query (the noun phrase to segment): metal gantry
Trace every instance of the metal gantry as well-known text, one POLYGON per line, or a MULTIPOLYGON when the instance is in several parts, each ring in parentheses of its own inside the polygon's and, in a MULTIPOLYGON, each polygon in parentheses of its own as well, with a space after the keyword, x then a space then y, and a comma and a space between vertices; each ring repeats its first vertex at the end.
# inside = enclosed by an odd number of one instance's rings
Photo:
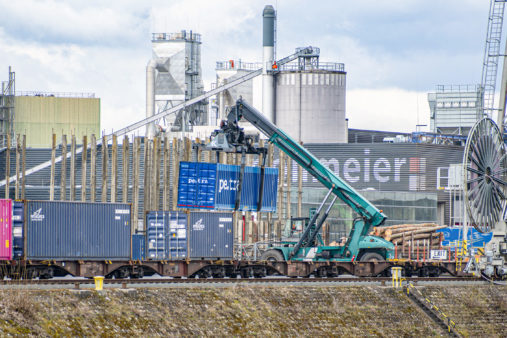
POLYGON ((10 135, 11 145, 12 145, 14 141, 14 125, 14 116, 15 94, 15 72, 12 71, 11 67, 9 67, 9 77, 7 81, 2 81, 2 90, 0 93, 0 147, 6 147, 10 135))
POLYGON ((496 84, 498 65, 498 61, 500 54, 500 50, 505 2, 507 0, 491 0, 490 7, 486 40, 483 62, 481 85, 484 91, 483 96, 483 107, 485 115, 490 118, 493 118, 495 109, 494 104, 494 99, 496 84))

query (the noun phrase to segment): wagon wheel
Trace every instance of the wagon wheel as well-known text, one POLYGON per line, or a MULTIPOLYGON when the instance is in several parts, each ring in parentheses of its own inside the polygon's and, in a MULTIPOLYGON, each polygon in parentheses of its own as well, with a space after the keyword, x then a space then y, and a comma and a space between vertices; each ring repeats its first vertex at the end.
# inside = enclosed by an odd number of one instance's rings
POLYGON ((464 200, 470 223, 480 232, 489 232, 494 228, 496 223, 500 220, 505 206, 507 181, 506 174, 507 157, 502 135, 497 125, 490 118, 483 118, 476 123, 469 133, 465 148, 463 164, 464 166, 464 200))

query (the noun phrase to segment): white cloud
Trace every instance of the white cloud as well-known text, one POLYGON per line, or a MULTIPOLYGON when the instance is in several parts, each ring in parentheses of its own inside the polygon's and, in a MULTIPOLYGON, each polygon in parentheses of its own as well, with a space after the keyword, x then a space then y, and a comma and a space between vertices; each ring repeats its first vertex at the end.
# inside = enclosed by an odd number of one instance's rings
MULTIPOLYGON (((266 1, 192 0, 115 1, 85 0, 66 1, 50 0, 34 0, 18 1, 0 0, 0 78, 5 79, 7 66, 12 65, 17 74, 17 90, 93 92, 102 100, 102 128, 108 130, 120 128, 144 117, 145 93, 145 66, 151 56, 151 31, 173 32, 188 29, 202 34, 202 69, 206 85, 215 80, 215 61, 241 58, 245 62, 261 61, 262 11, 266 1)), ((292 53, 295 47, 310 45, 321 47, 321 61, 344 62, 347 73, 347 112, 352 128, 395 130, 399 128, 407 131, 415 128, 418 105, 420 123, 429 116, 425 91, 432 90, 436 84, 479 82, 483 46, 489 6, 486 2, 452 0, 441 2, 391 0, 379 2, 360 0, 352 2, 323 0, 317 5, 313 2, 280 0, 274 3, 278 8, 278 58, 292 53), (380 121, 375 118, 380 110, 385 117, 380 121)))
POLYGON ((347 91, 346 116, 349 120, 349 128, 405 132, 410 132, 416 130, 416 125, 428 125, 421 130, 429 130, 430 116, 429 107, 427 101, 427 93, 423 92, 416 92, 393 88, 388 89, 356 89, 347 91))
POLYGON ((114 44, 116 40, 123 43, 139 38, 140 29, 144 25, 148 26, 146 21, 147 17, 147 8, 136 6, 134 2, 115 2, 106 5, 102 2, 93 1, 73 2, 49 0, 39 1, 33 0, 29 1, 1 1, 0 19, 13 36, 27 40, 42 41, 56 41, 62 43, 75 42, 95 44, 107 41, 114 44))

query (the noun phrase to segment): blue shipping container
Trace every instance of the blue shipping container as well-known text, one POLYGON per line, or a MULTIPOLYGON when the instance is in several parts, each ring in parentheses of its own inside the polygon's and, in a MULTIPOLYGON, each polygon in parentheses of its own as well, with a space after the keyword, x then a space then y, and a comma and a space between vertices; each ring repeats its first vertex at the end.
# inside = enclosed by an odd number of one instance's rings
POLYGON ((185 208, 201 208, 212 209, 214 208, 215 196, 216 174, 217 168, 216 164, 211 163, 193 162, 180 162, 180 167, 178 189, 178 207, 185 208))
MULTIPOLYGON (((240 175, 240 166, 236 165, 215 164, 211 163, 181 162, 178 192, 178 207, 185 208, 200 208, 220 210, 233 210, 235 205, 240 175)), ((257 211, 257 206, 259 198, 259 189, 261 178, 259 167, 251 167, 247 166, 244 173, 240 205, 238 210, 243 211, 257 211)), ((266 212, 275 212, 277 204, 278 168, 265 168, 262 205, 261 211, 266 212)))
POLYGON ((24 203, 20 201, 13 201, 13 218, 12 216, 13 223, 13 258, 19 258, 23 257, 24 247, 24 234, 23 236, 24 228, 24 203))
POLYGON ((142 234, 133 234, 132 237, 132 260, 137 261, 142 261, 146 259, 146 253, 145 248, 146 236, 142 234))
MULTIPOLYGON (((235 201, 239 184, 240 170, 240 166, 234 165, 217 164, 217 175, 216 179, 217 183, 215 197, 215 208, 219 210, 233 210, 235 205, 235 201)), ((243 187, 251 187, 251 183, 246 181, 254 179, 251 174, 247 174, 247 169, 245 166, 245 171, 243 187)))
POLYGON ((149 259, 158 260, 162 259, 173 260, 182 259, 187 257, 187 248, 188 244, 187 239, 187 214, 180 212, 158 211, 151 211, 146 214, 147 233, 148 245, 147 251, 149 259))
POLYGON ((56 202, 44 201, 25 201, 26 215, 25 225, 26 243, 25 258, 30 259, 46 259, 61 260, 68 259, 91 260, 129 260, 131 255, 131 209, 129 204, 108 203, 56 202))
MULTIPOLYGON (((442 242, 442 246, 455 246, 457 241, 463 241, 463 227, 449 227, 447 228, 440 229, 435 232, 442 232, 444 236, 444 240, 442 242)), ((492 240, 492 232, 485 233, 481 233, 474 228, 469 228, 467 237, 468 243, 472 245, 472 247, 483 247, 492 240)))
POLYGON ((233 218, 232 213, 222 212, 191 212, 190 215, 189 227, 190 231, 189 238, 189 244, 190 258, 204 259, 208 258, 229 259, 233 258, 234 241, 233 230, 233 218))

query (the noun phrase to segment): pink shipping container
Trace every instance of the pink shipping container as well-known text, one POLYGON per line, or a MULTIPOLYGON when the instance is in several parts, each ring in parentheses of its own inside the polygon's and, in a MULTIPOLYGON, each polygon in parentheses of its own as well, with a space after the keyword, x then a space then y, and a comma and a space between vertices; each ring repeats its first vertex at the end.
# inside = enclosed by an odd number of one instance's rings
POLYGON ((0 260, 12 260, 12 205, 12 200, 8 199, 0 199, 0 260))

